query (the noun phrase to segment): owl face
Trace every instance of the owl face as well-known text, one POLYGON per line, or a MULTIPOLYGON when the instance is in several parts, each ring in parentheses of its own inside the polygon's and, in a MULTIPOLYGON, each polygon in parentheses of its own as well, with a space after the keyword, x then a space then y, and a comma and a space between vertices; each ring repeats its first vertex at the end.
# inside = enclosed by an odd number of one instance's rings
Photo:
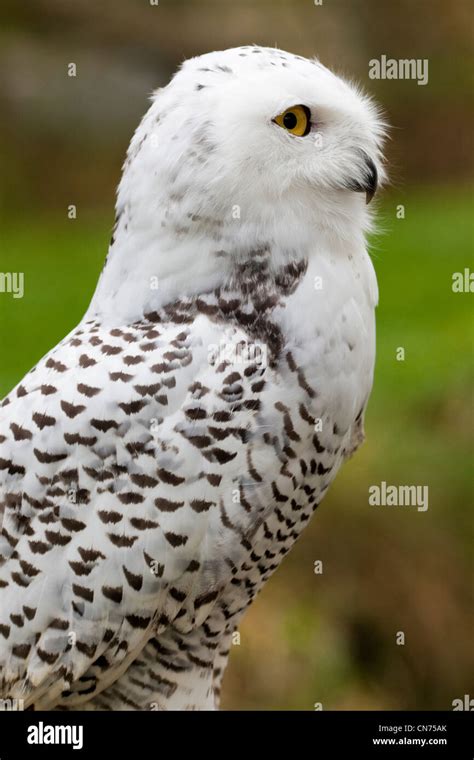
POLYGON ((248 217, 254 211, 265 218, 269 209, 271 214, 282 213, 290 208, 304 209, 306 215, 321 208, 345 211, 350 207, 370 201, 384 175, 381 159, 381 148, 384 126, 373 103, 356 88, 335 75, 318 62, 269 48, 247 47, 212 53, 187 61, 168 86, 157 94, 156 105, 167 113, 174 113, 173 124, 177 131, 162 135, 169 154, 177 156, 177 162, 196 161, 192 180, 201 185, 203 195, 210 199, 214 208, 230 209, 233 201, 246 209, 248 217))

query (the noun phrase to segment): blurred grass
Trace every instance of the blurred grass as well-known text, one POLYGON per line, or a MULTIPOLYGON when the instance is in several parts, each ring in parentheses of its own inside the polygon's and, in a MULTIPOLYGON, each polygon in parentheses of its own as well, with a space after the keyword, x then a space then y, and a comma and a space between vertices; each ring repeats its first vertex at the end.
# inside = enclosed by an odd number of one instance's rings
MULTIPOLYGON (((234 646, 224 685, 224 708, 311 709, 320 701, 325 709, 450 709, 452 700, 473 690, 474 662, 472 647, 472 464, 474 328, 470 293, 452 293, 452 273, 473 267, 473 196, 471 188, 447 187, 386 194, 378 215, 383 232, 372 241, 372 254, 379 281, 378 350, 375 384, 366 420, 367 442, 344 468, 300 542, 264 590, 242 624, 240 646, 234 646), (368 487, 383 480, 391 484, 429 485, 429 509, 425 514, 408 508, 369 507, 368 487), (324 574, 314 575, 314 560, 323 560, 324 574), (405 348, 405 362, 396 361, 397 347, 405 348), (395 218, 399 203, 405 205, 405 219, 395 218), (398 631, 405 632, 405 646, 395 644, 398 631)), ((79 214, 76 220, 67 220, 66 209, 63 217, 12 219, 1 231, 1 270, 25 273, 25 295, 22 300, 0 293, 0 397, 10 390, 33 364, 77 323, 87 307, 103 263, 113 221, 112 214, 79 214)))

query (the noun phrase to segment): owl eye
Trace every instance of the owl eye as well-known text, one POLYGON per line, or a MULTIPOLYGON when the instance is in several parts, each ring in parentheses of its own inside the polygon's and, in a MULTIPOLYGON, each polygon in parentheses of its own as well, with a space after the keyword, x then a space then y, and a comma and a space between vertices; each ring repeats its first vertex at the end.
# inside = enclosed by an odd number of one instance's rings
POLYGON ((303 105, 296 105, 287 109, 272 120, 287 131, 296 136, 305 136, 309 133, 311 125, 311 114, 309 108, 303 105))

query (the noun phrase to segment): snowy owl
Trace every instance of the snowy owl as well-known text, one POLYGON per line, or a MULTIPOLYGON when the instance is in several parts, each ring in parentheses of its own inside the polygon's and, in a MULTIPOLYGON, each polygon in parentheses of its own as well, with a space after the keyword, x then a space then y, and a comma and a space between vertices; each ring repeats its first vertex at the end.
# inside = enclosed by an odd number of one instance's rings
POLYGON ((167 86, 157 91, 131 142, 117 196, 115 228, 104 267, 89 308, 80 324, 37 364, 3 402, 0 417, 0 502, 3 509, 0 575, 0 695, 39 709, 213 709, 218 705, 221 682, 233 637, 242 615, 308 523, 343 462, 362 442, 364 412, 373 382, 377 282, 364 237, 371 224, 367 206, 384 174, 381 150, 384 128, 374 104, 358 90, 315 61, 274 49, 248 46, 199 56, 185 62, 167 86))

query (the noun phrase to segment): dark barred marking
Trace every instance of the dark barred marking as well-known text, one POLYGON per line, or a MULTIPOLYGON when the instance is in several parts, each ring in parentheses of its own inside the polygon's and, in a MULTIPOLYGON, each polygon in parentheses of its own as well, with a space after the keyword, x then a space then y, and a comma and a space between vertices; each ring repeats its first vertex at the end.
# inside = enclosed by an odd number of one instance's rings
POLYGON ((82 547, 78 547, 78 552, 84 562, 93 562, 100 558, 101 559, 106 559, 106 557, 103 553, 98 550, 91 549, 87 549, 82 547))
POLYGON ((32 498, 25 492, 23 492, 23 498, 26 502, 32 506, 37 509, 41 509, 44 507, 52 507, 54 503, 46 499, 38 500, 32 498))
POLYGON ((326 449, 322 446, 316 433, 315 433, 312 438, 313 444, 318 454, 319 453, 323 453, 326 449))
POLYGON ((79 364, 82 368, 87 368, 96 364, 96 360, 88 356, 85 354, 80 355, 79 364))
POLYGON ((106 480, 113 479, 114 477, 113 473, 109 470, 102 470, 100 471, 89 467, 83 466, 83 469, 86 474, 93 479, 103 483, 106 480))
POLYGON ((326 468, 321 464, 323 463, 319 463, 317 469, 317 471, 319 475, 323 475, 328 473, 331 471, 332 467, 326 468))
POLYGON ((207 418, 207 413, 205 409, 197 407, 192 408, 184 409, 184 412, 187 417, 192 420, 199 420, 207 418))
POLYGON ((114 602, 118 604, 122 602, 123 595, 123 591, 122 587, 117 587, 103 586, 101 590, 103 595, 104 596, 114 602))
POLYGON ((239 484, 239 493, 240 503, 243 508, 250 514, 252 510, 252 506, 246 498, 244 492, 244 490, 242 484, 239 484))
POLYGON ((34 448, 33 451, 35 456, 41 464, 42 463, 51 464, 65 459, 68 457, 67 453, 57 454, 51 454, 53 453, 39 451, 38 449, 34 448))
MULTIPOLYGON (((27 580, 23 577, 17 572, 11 572, 11 577, 14 582, 15 583, 21 587, 26 588, 30 585, 30 580, 27 580)), ((4 584, 7 585, 9 584, 4 584)))
POLYGON ((111 429, 118 429, 118 423, 114 420, 106 420, 90 419, 90 423, 93 427, 102 432, 106 432, 111 429))
POLYGON ((175 486, 180 485, 185 482, 185 478, 177 475, 163 468, 158 468, 157 472, 158 476, 162 482, 175 486))
POLYGON ((136 414, 144 408, 148 403, 148 401, 142 400, 137 400, 127 403, 121 403, 117 405, 128 415, 136 414))
POLYGON ((217 599, 219 591, 215 591, 206 593, 196 598, 194 604, 195 610, 203 606, 211 603, 217 599))
POLYGON ((297 375, 299 384, 302 389, 307 393, 310 398, 315 398, 317 394, 315 390, 307 383, 303 370, 299 370, 297 375))
POLYGON ((65 442, 69 445, 82 445, 88 447, 92 447, 97 441, 97 437, 95 436, 86 437, 79 434, 75 434, 65 433, 64 438, 65 442))
POLYGON ((68 368, 62 363, 58 361, 55 361, 51 356, 47 361, 45 365, 48 368, 53 369, 56 371, 61 373, 66 371, 68 368))
POLYGON ((159 382, 154 384, 146 385, 134 385, 133 388, 142 396, 147 396, 145 395, 154 396, 160 389, 162 384, 159 382))
POLYGON ((246 377, 250 377, 255 374, 258 370, 259 369, 257 365, 251 365, 244 370, 244 374, 246 377))
POLYGON ((69 564, 75 574, 80 576, 85 575, 89 575, 94 567, 89 567, 85 564, 81 562, 69 561, 69 564))
POLYGON ((134 377, 134 375, 122 372, 109 372, 109 376, 112 381, 118 381, 127 382, 131 381, 134 377))
POLYGON ((101 352, 106 355, 116 355, 122 352, 123 350, 120 346, 116 346, 104 344, 101 348, 101 352))
POLYGON ((77 468, 73 468, 68 470, 63 470, 56 474, 53 479, 52 483, 63 482, 70 484, 77 482, 79 476, 77 468))
POLYGON ((155 487, 158 483, 157 479, 152 477, 145 474, 138 474, 132 473, 130 476, 131 481, 136 485, 142 488, 151 488, 155 487))
POLYGON ((183 431, 179 431, 189 442, 197 448, 201 449, 202 448, 206 448, 212 444, 212 439, 208 436, 202 435, 190 436, 186 435, 183 431))
POLYGON ((175 548, 179 546, 182 546, 186 544, 188 540, 188 536, 177 534, 173 532, 165 532, 164 535, 168 542, 175 548))
POLYGON ((89 386, 83 383, 79 383, 77 386, 78 391, 89 398, 93 397, 100 393, 103 390, 100 388, 89 386))
POLYGON ((35 554, 44 554, 51 550, 51 545, 41 541, 29 541, 28 543, 32 552, 35 554))
POLYGON ((20 659, 26 659, 28 656, 31 649, 31 644, 23 644, 17 645, 12 647, 12 654, 16 657, 20 659))
POLYGON ((39 647, 36 648, 36 653, 42 661, 48 664, 54 664, 59 657, 59 653, 51 653, 47 652, 39 647))
POLYGON ((118 496, 119 501, 123 504, 139 504, 144 501, 144 497, 140 493, 136 492, 127 492, 123 493, 119 493, 118 496))
POLYGON ((208 452, 203 452, 203 456, 211 462, 216 462, 222 465, 227 463, 232 460, 236 457, 238 452, 234 452, 232 453, 220 448, 214 447, 208 452))
POLYGON ((67 545, 71 540, 71 536, 62 534, 58 531, 49 531, 45 531, 45 536, 50 543, 54 545, 63 546, 67 545))
POLYGON ((189 391, 193 396, 197 400, 202 398, 209 393, 210 393, 210 389, 202 385, 202 383, 196 381, 189 387, 189 391))
POLYGON ((190 502, 190 505, 193 510, 198 513, 204 512, 209 510, 212 506, 216 506, 215 502, 203 500, 199 500, 195 499, 190 502))
POLYGON ((159 527, 159 523, 153 521, 140 518, 130 518, 130 524, 138 530, 144 530, 153 529, 159 527))
MULTIPOLYGON (((79 652, 85 655, 89 658, 93 658, 97 649, 97 644, 87 644, 78 640, 77 639, 75 646, 79 652)), ((83 694, 93 693, 96 689, 96 679, 94 679, 93 684, 89 689, 83 689, 78 693, 83 694)))
POLYGON ((130 548, 134 544, 138 537, 139 536, 130 536, 120 535, 108 533, 109 540, 118 547, 123 548, 130 548))
POLYGON ((308 411, 306 406, 302 403, 299 406, 299 413, 302 419, 312 426, 314 426, 316 422, 316 420, 308 411))
POLYGON ((20 426, 15 423, 11 423, 10 428, 13 433, 14 439, 17 441, 27 440, 31 440, 32 436, 32 432, 20 426))
POLYGON ((89 602, 93 602, 94 598, 94 591, 86 587, 81 586, 77 584, 72 584, 72 589, 74 594, 79 597, 89 602))
POLYGON ((39 574, 41 571, 36 568, 28 562, 23 560, 19 560, 19 563, 21 567, 23 573, 28 576, 33 577, 39 574))
POLYGON ((60 618, 56 618, 51 621, 51 622, 48 627, 57 630, 68 630, 69 626, 69 624, 67 620, 61 620, 60 618))
POLYGON ((177 589, 173 587, 169 590, 169 592, 170 596, 176 601, 180 603, 184 601, 186 598, 186 593, 182 592, 177 589))
POLYGON ((156 349, 157 345, 155 342, 151 341, 152 342, 144 342, 139 344, 139 349, 145 352, 150 352, 156 349))
POLYGON ((122 569, 124 573, 126 579, 130 587, 137 591, 141 590, 143 583, 143 576, 135 574, 128 570, 125 565, 122 565, 122 569))
POLYGON ((144 617, 137 615, 127 615, 125 619, 133 628, 146 629, 149 625, 151 621, 151 617, 144 617))
POLYGON ((71 403, 61 400, 60 405, 63 410, 69 418, 75 418, 79 414, 84 411, 86 407, 83 405, 75 405, 71 403))
POLYGON ((161 511, 168 512, 173 512, 180 508, 184 506, 184 501, 179 502, 170 500, 163 497, 157 497, 154 502, 155 506, 161 511))
POLYGON ((263 482, 263 479, 255 468, 252 462, 251 455, 251 450, 249 446, 247 449, 247 461, 248 469, 249 473, 253 479, 258 482, 263 482))
MULTIPOLYGON (((124 363, 128 366, 135 365, 140 363, 144 361, 144 357, 140 355, 128 355, 123 358, 124 363)), ((151 368, 152 370, 153 372, 153 368, 151 368)))
POLYGON ((287 362, 289 367, 291 371, 297 374, 298 383, 301 388, 308 394, 310 398, 315 398, 317 394, 314 389, 310 387, 306 380, 305 376, 302 370, 298 368, 295 362, 293 355, 289 351, 286 355, 287 362))
POLYGON ((288 412, 285 412, 284 417, 284 428, 285 432, 290 439, 296 442, 301 441, 301 437, 295 430, 289 414, 288 412))
POLYGON ((223 384, 226 385, 231 385, 237 382, 242 380, 242 376, 236 371, 235 371, 231 373, 225 378, 224 377, 223 384))
POLYGON ((78 532, 86 528, 86 524, 81 521, 77 520, 73 518, 62 518, 61 523, 64 528, 69 531, 78 532))
POLYGON ((126 450, 131 454, 133 458, 137 458, 140 454, 148 453, 146 446, 148 445, 142 442, 134 441, 136 442, 131 442, 126 444, 126 450))

